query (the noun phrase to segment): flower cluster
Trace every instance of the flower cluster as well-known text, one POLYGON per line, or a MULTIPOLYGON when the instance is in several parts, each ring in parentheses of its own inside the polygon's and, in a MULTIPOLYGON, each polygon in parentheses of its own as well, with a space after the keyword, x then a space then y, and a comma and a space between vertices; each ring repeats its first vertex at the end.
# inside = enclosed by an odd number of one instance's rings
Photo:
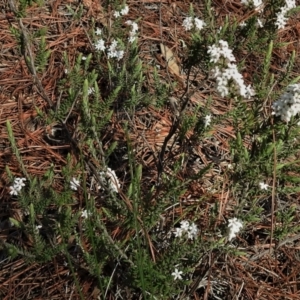
POLYGON ((243 226, 242 222, 236 218, 233 218, 228 220, 229 236, 228 238, 230 242, 233 238, 235 238, 237 234, 243 226))
POLYGON ((209 46, 208 52, 210 55, 210 61, 217 64, 212 70, 212 77, 216 79, 217 86, 216 88, 222 97, 228 96, 230 92, 236 93, 248 99, 255 94, 253 90, 250 85, 248 86, 245 85, 242 75, 238 71, 236 64, 231 62, 235 62, 235 58, 232 53, 232 49, 229 49, 227 41, 220 40, 218 45, 209 46))
POLYGON ((222 62, 226 64, 235 61, 235 58, 233 54, 232 55, 232 51, 229 47, 227 42, 222 40, 220 40, 218 46, 217 44, 211 45, 213 46, 208 46, 208 50, 207 52, 210 56, 210 62, 217 63, 222 62))
POLYGON ((285 2, 285 6, 281 7, 280 11, 276 14, 277 18, 276 22, 275 23, 278 29, 282 29, 285 27, 287 20, 286 15, 289 10, 296 7, 296 5, 295 0, 286 0, 285 2))
POLYGON ((117 60, 118 60, 122 59, 124 55, 124 51, 123 50, 119 50, 118 47, 118 42, 115 40, 114 39, 108 49, 108 58, 117 58, 117 60))
POLYGON ((26 181, 26 178, 15 177, 14 182, 12 186, 10 186, 10 195, 18 195, 18 194, 25 185, 24 181, 26 181))
POLYGON ((74 177, 73 177, 70 182, 70 188, 73 190, 77 191, 77 190, 80 185, 80 181, 74 177))
POLYGON ((129 37, 128 39, 130 43, 133 43, 136 39, 136 34, 138 30, 138 26, 137 23, 130 20, 129 20, 125 22, 127 25, 131 25, 132 29, 129 33, 129 37))
POLYGON ((277 116, 281 116, 281 120, 288 123, 293 116, 297 115, 300 111, 300 84, 292 84, 288 86, 286 91, 278 100, 273 103, 272 107, 274 111, 272 114, 277 116))
POLYGON ((185 220, 182 220, 180 223, 181 226, 177 228, 176 229, 174 233, 175 237, 181 237, 185 234, 187 234, 188 239, 192 239, 193 240, 197 235, 199 230, 198 229, 196 224, 194 223, 189 224, 189 221, 185 220))
POLYGON ((187 31, 191 30, 194 27, 199 30, 202 30, 203 28, 206 24, 204 21, 196 17, 188 17, 184 19, 182 25, 185 29, 187 31))
POLYGON ((221 61, 222 62, 227 64, 231 62, 235 61, 235 58, 233 54, 232 55, 232 51, 229 47, 227 42, 222 40, 220 40, 218 46, 217 44, 211 45, 213 46, 208 46, 208 50, 207 52, 210 56, 210 62, 217 63, 221 61))
MULTIPOLYGON (((107 54, 108 58, 117 58, 118 60, 122 59, 124 55, 124 51, 119 49, 118 43, 117 41, 113 39, 110 46, 108 48, 108 52, 107 54)), ((99 40, 95 42, 94 46, 96 50, 103 51, 107 50, 106 49, 105 42, 103 39, 99 39, 99 40)))
POLYGON ((109 168, 106 168, 108 169, 104 172, 100 172, 100 176, 102 181, 106 184, 107 184, 108 188, 112 191, 118 193, 118 190, 120 187, 121 186, 117 177, 114 171, 109 168))
POLYGON ((119 11, 115 11, 114 13, 114 17, 117 18, 121 16, 127 15, 129 11, 129 9, 128 5, 125 5, 123 9, 119 11))

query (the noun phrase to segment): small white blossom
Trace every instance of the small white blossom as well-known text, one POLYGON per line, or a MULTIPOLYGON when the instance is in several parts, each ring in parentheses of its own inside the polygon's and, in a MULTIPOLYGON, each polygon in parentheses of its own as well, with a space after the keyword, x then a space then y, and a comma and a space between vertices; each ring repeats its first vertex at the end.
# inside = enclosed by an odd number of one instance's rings
POLYGON ((188 17, 184 19, 182 25, 185 29, 187 31, 191 30, 193 26, 193 19, 192 17, 188 17))
POLYGON ((178 280, 177 279, 181 280, 182 278, 181 274, 183 274, 183 272, 182 271, 178 271, 177 267, 176 269, 175 267, 175 271, 171 274, 174 278, 174 280, 178 280))
POLYGON ((176 228, 174 233, 175 237, 180 237, 178 238, 182 237, 182 236, 184 232, 181 228, 178 227, 176 228))
POLYGON ((113 40, 110 46, 109 47, 107 56, 109 57, 107 58, 117 58, 118 60, 122 59, 124 55, 124 51, 122 50, 117 50, 117 45, 118 45, 116 40, 113 40))
POLYGON ((125 5, 125 6, 120 12, 121 15, 124 16, 122 15, 127 15, 129 11, 129 9, 128 5, 125 5))
POLYGON ((42 225, 36 225, 35 227, 35 231, 38 232, 40 231, 38 230, 42 228, 42 225))
MULTIPOLYGON (((215 66, 211 71, 212 77, 216 79, 216 89, 222 97, 226 96, 231 92, 237 95, 239 95, 249 100, 251 96, 255 95, 255 93, 251 86, 246 86, 242 76, 239 72, 236 65, 233 63, 227 63, 227 66, 222 68, 215 66)), ((213 59, 212 57, 213 61, 216 57, 213 59)))
POLYGON ((222 40, 221 39, 218 43, 208 47, 208 53, 209 53, 211 58, 210 61, 214 63, 216 63, 220 61, 221 59, 226 61, 224 62, 228 63, 231 62, 235 62, 235 58, 233 54, 231 48, 230 50, 228 44, 226 41, 222 40))
POLYGON ((138 30, 138 26, 137 23, 130 20, 129 20, 124 23, 128 25, 129 25, 133 28, 132 29, 129 34, 129 38, 128 39, 130 43, 131 43, 135 41, 137 37, 136 34, 138 30))
POLYGON ((285 4, 280 10, 277 14, 276 12, 277 19, 275 23, 278 29, 282 29, 284 28, 286 24, 288 19, 287 19, 286 15, 288 12, 290 10, 296 7, 296 3, 295 0, 286 0, 285 3, 285 4))
POLYGON ((10 188, 11 192, 10 190, 10 195, 18 195, 19 190, 15 187, 14 186, 10 186, 10 188))
POLYGON ((26 180, 26 178, 24 178, 16 177, 14 180, 14 187, 16 187, 19 191, 21 190, 23 186, 25 186, 24 180, 25 182, 26 180))
POLYGON ((190 226, 188 221, 187 220, 183 220, 179 223, 181 224, 181 229, 184 231, 188 231, 189 227, 190 226))
POLYGON ((260 189, 263 190, 267 190, 269 186, 270 185, 263 183, 265 182, 260 182, 259 185, 260 189))
POLYGON ((192 240, 196 237, 198 233, 198 229, 196 224, 195 223, 191 223, 191 224, 186 220, 182 220, 180 223, 181 226, 176 228, 175 229, 174 233, 175 237, 179 237, 180 239, 183 235, 187 236, 187 238, 192 240))
POLYGON ((113 14, 115 18, 119 18, 120 16, 120 12, 116 11, 113 13, 113 14))
POLYGON ((95 92, 95 91, 94 87, 89 87, 88 90, 88 95, 94 94, 95 92))
POLYGON ((96 36, 97 35, 101 35, 102 34, 102 30, 101 29, 97 27, 95 31, 96 36))
POLYGON ((280 116, 282 121, 288 123, 292 117, 297 115, 300 111, 300 84, 292 84, 287 87, 286 91, 282 94, 278 100, 273 103, 272 107, 274 111, 272 114, 278 116, 280 116))
POLYGON ((236 218, 233 218, 228 220, 229 236, 228 238, 230 242, 233 238, 235 238, 237 234, 243 226, 242 222, 236 218))
POLYGON ((87 210, 83 210, 81 213, 81 217, 86 219, 87 218, 92 214, 88 211, 87 210))
POLYGON ((296 1, 294 0, 285 0, 286 5, 285 3, 285 5, 289 10, 296 7, 296 1))
POLYGON ((188 239, 191 239, 192 240, 196 238, 199 230, 198 229, 197 225, 194 223, 193 223, 189 226, 188 230, 187 235, 188 233, 188 239))
POLYGON ((202 20, 196 17, 194 19, 195 26, 198 30, 202 30, 205 25, 206 27, 206 23, 202 20))
POLYGON ((117 177, 115 173, 116 172, 109 168, 108 167, 106 172, 100 172, 100 176, 103 181, 107 184, 109 189, 110 189, 114 192, 118 193, 118 191, 120 187, 121 186, 117 177))
POLYGON ((84 56, 82 56, 82 60, 86 61, 84 60, 88 59, 84 56))
POLYGON ((105 51, 106 47, 105 46, 105 41, 102 39, 101 39, 97 41, 94 45, 96 49, 96 50, 105 51))
POLYGON ((78 181, 75 177, 73 177, 70 182, 70 188, 73 190, 77 191, 78 186, 79 188, 80 183, 79 179, 78 181))
POLYGON ((239 23, 239 26, 243 28, 244 27, 247 25, 245 21, 241 21, 243 22, 239 23))
POLYGON ((185 29, 187 31, 191 30, 194 27, 196 27, 196 29, 201 30, 206 26, 206 23, 202 20, 196 17, 195 18, 191 17, 188 17, 184 19, 182 25, 185 29))
POLYGON ((11 189, 10 194, 13 195, 18 195, 18 194, 25 185, 24 181, 26 181, 26 178, 24 178, 16 177, 14 180, 13 184, 14 185, 10 186, 10 191, 11 189))
POLYGON ((281 12, 276 13, 277 18, 275 24, 275 25, 278 29, 282 29, 284 28, 286 24, 288 19, 285 16, 286 12, 287 14, 287 9, 286 7, 282 7, 280 11, 281 12))
POLYGON ((211 115, 206 115, 204 118, 204 124, 205 128, 210 125, 211 121, 211 115))
POLYGON ((64 69, 64 73, 67 74, 68 74, 68 69, 64 69))

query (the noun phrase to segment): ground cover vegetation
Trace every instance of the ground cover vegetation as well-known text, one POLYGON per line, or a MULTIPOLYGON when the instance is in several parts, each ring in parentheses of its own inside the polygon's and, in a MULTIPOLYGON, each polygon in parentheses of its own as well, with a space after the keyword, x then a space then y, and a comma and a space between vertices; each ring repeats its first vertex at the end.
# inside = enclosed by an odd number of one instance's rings
POLYGON ((245 1, 117 1, 76 0, 60 1, 5 0, 1 2, 0 34, 1 38, 0 89, 0 299, 268 299, 300 299, 300 277, 299 245, 300 237, 299 212, 300 197, 299 116, 300 107, 299 10, 297 1, 245 1))

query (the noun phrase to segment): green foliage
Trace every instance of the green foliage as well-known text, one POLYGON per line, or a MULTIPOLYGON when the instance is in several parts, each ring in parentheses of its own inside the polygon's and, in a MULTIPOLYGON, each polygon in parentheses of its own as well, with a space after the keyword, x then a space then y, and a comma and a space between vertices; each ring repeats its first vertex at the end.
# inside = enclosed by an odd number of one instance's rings
MULTIPOLYGON (((62 55, 66 72, 59 85, 60 98, 55 110, 46 112, 36 108, 39 117, 47 124, 57 123, 74 130, 67 141, 69 148, 60 154, 66 162, 65 166, 52 164, 41 177, 30 175, 14 137, 12 125, 8 120, 6 126, 12 152, 22 173, 27 179, 26 186, 13 198, 24 216, 19 220, 11 217, 10 221, 18 232, 24 234, 31 243, 26 250, 9 243, 1 243, 1 249, 13 259, 19 256, 25 257, 27 262, 43 263, 62 256, 67 262, 82 300, 82 288, 76 276, 83 270, 96 281, 103 300, 118 287, 138 298, 151 299, 183 299, 201 268, 201 276, 207 274, 202 269, 205 260, 222 256, 245 256, 238 246, 232 248, 232 243, 247 243, 246 239, 228 241, 226 219, 241 215, 244 223, 242 237, 253 232, 252 226, 269 219, 271 202, 280 199, 275 218, 274 239, 280 240, 299 232, 296 209, 290 205, 289 198, 297 198, 300 169, 298 155, 300 148, 297 115, 288 125, 270 114, 270 105, 287 85, 299 79, 292 76, 297 57, 294 51, 289 58, 285 71, 280 74, 271 74, 275 50, 287 45, 277 43, 274 19, 280 5, 275 1, 267 1, 264 11, 266 17, 264 29, 257 28, 257 15, 250 16, 243 28, 229 15, 225 16, 221 30, 210 1, 204 1, 203 17, 207 25, 204 31, 191 31, 191 40, 183 59, 187 86, 178 98, 182 102, 188 100, 183 112, 172 119, 174 144, 163 152, 161 145, 150 149, 153 157, 148 160, 141 146, 131 138, 131 132, 142 118, 137 112, 151 104, 158 110, 167 111, 170 96, 182 92, 176 82, 170 82, 159 73, 156 66, 150 66, 153 85, 148 88, 146 80, 147 69, 143 64, 137 42, 127 43, 129 31, 120 18, 102 29, 106 47, 116 40, 124 55, 122 59, 110 58, 106 50, 101 52, 93 49, 85 60, 79 52, 74 62, 66 52, 62 55), (249 100, 233 93, 228 97, 217 97, 209 74, 214 64, 207 51, 210 46, 221 39, 226 40, 239 60, 237 64, 240 70, 246 69, 250 58, 258 61, 252 80, 257 95, 249 100), (205 141, 213 143, 214 133, 219 134, 232 166, 227 169, 218 161, 203 159, 205 141), (175 231, 185 219, 202 227, 196 238, 175 237, 175 231), (120 191, 114 192, 106 184, 110 177, 106 172, 109 166, 114 166, 120 181, 120 191), (200 90, 205 96, 205 103, 191 104, 191 96, 200 90), (214 114, 211 126, 204 127, 204 115, 214 114), (211 109, 216 103, 228 109, 224 114, 211 109), (72 190, 70 184, 73 177, 81 181, 76 191, 72 190), (173 273, 175 268, 183 272, 182 279, 174 280, 173 273), (160 162, 165 165, 159 179, 155 178, 160 162), (229 133, 226 138, 217 130, 226 125, 229 133), (228 196, 225 209, 220 205, 225 190, 228 196), (195 161, 201 161, 199 169, 193 169, 195 161), (261 182, 269 185, 264 191, 260 187, 261 182), (125 149, 117 160, 119 147, 125 149), (203 182, 211 180, 209 189, 203 182), (202 75, 201 82, 197 84, 198 74, 202 75)), ((31 35, 34 45, 38 39, 35 64, 37 72, 44 72, 51 52, 47 48, 45 27, 31 35)), ((67 6, 74 22, 86 26, 81 21, 85 8, 80 5, 77 10, 67 6)), ((26 7, 33 2, 22 0, 19 5, 20 17, 25 15, 26 7)), ((6 174, 12 184, 18 172, 6 166, 6 174)), ((21 47, 21 33, 12 27, 11 31, 21 47)), ((98 37, 91 33, 91 48, 98 37)), ((113 8, 119 9, 123 3, 111 3, 113 8)), ((145 125, 145 131, 153 124, 150 115, 150 123, 145 125)), ((191 5, 190 16, 197 16, 191 5)), ((165 134, 163 145, 168 142, 165 134)))
POLYGON ((48 59, 51 53, 51 51, 47 49, 46 41, 44 36, 42 36, 40 42, 38 50, 36 54, 35 61, 35 63, 37 71, 43 71, 45 68, 48 62, 48 59))

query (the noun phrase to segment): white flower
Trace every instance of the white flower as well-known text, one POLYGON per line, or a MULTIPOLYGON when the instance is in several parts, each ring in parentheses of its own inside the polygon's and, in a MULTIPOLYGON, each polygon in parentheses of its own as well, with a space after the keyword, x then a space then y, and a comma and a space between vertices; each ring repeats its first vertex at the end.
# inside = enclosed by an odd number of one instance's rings
POLYGON ((118 52, 117 50, 116 56, 117 60, 118 60, 122 59, 124 55, 124 51, 123 50, 119 50, 118 52))
POLYGON ((174 233, 175 237, 180 237, 178 238, 182 237, 184 231, 180 228, 178 227, 176 228, 174 233))
POLYGON ((187 237, 187 238, 192 240, 196 237, 198 233, 198 229, 196 224, 195 223, 191 223, 191 224, 186 220, 182 220, 180 223, 181 226, 176 228, 175 229, 174 233, 175 237, 179 237, 180 239, 185 233, 187 237))
POLYGON ((195 223, 191 223, 191 224, 188 229, 188 231, 194 235, 196 235, 198 232, 198 228, 196 224, 195 223))
POLYGON ((188 231, 189 227, 189 222, 187 220, 183 220, 180 222, 181 228, 183 231, 188 231))
POLYGON ((133 26, 132 27, 132 29, 129 34, 129 38, 128 39, 130 43, 134 42, 135 41, 137 37, 136 36, 136 32, 138 31, 138 27, 137 23, 130 20, 129 20, 125 22, 125 24, 133 26))
POLYGON ((14 186, 10 186, 11 192, 10 190, 10 195, 18 195, 18 192, 21 191, 14 186))
POLYGON ((118 193, 118 190, 120 187, 121 186, 117 177, 114 171, 109 168, 108 167, 106 172, 100 172, 100 176, 103 181, 108 185, 108 189, 109 188, 114 192, 118 193))
POLYGON ((88 59, 84 56, 82 56, 82 60, 86 61, 84 60, 88 59))
POLYGON ((197 225, 195 223, 191 223, 191 224, 188 229, 188 238, 194 240, 192 239, 196 238, 197 235, 199 230, 198 229, 197 225))
POLYGON ((286 7, 282 7, 280 12, 276 13, 277 18, 275 24, 278 29, 283 29, 285 26, 287 22, 287 17, 286 19, 285 15, 287 11, 286 7))
POLYGON ((68 69, 64 69, 64 73, 67 74, 68 74, 68 69))
POLYGON ((120 16, 120 12, 116 11, 113 13, 113 14, 115 18, 121 17, 120 16))
POLYGON ((129 11, 129 9, 128 5, 125 5, 125 6, 120 12, 121 15, 124 16, 122 15, 127 15, 129 11))
POLYGON ((101 39, 97 41, 94 45, 97 50, 103 51, 107 48, 105 46, 105 41, 102 39, 101 39))
POLYGON ((210 125, 211 121, 211 115, 206 115, 204 118, 204 124, 205 128, 210 125))
POLYGON ((234 237, 235 239, 236 235, 240 230, 243 226, 242 222, 236 218, 233 218, 228 220, 229 236, 228 238, 230 242, 234 237))
POLYGON ((203 28, 206 24, 204 21, 196 17, 194 19, 195 26, 198 30, 202 30, 203 28))
POLYGON ((296 6, 296 1, 294 0, 287 0, 285 1, 286 5, 285 6, 289 9, 295 8, 296 6))
POLYGON ((81 217, 86 219, 87 218, 92 214, 88 211, 87 210, 83 210, 81 213, 81 217))
POLYGON ((196 17, 195 18, 191 17, 188 17, 184 19, 182 25, 185 29, 187 31, 191 30, 194 27, 199 30, 202 30, 203 28, 206 24, 204 21, 196 17))
POLYGON ((241 21, 243 22, 239 23, 239 26, 243 28, 244 27, 247 25, 245 21, 241 21))
POLYGON ((178 280, 177 279, 181 280, 182 278, 181 274, 183 274, 183 272, 182 271, 178 271, 177 267, 176 269, 175 267, 175 271, 171 274, 174 278, 174 280, 178 280))
POLYGON ((25 182, 26 180, 26 178, 22 178, 16 177, 14 180, 14 184, 13 186, 19 191, 21 190, 23 186, 25 186, 24 180, 25 182))
POLYGON ((182 25, 185 29, 187 31, 191 30, 193 26, 193 19, 192 17, 188 17, 184 19, 182 25))
POLYGON ((272 114, 277 116, 281 116, 282 121, 288 123, 292 117, 297 115, 300 111, 300 84, 292 84, 287 87, 286 92, 282 95, 281 95, 279 99, 273 103, 272 107, 274 111, 272 114))
POLYGON ((270 185, 263 183, 265 182, 260 182, 259 185, 261 190, 267 190, 269 186, 270 185))
POLYGON ((24 178, 16 177, 14 180, 13 184, 14 185, 10 186, 10 191, 11 189, 10 194, 13 195, 18 195, 18 194, 25 185, 24 181, 26 181, 26 178, 24 178))
MULTIPOLYGON (((216 89, 222 97, 226 96, 231 92, 237 95, 241 95, 243 97, 248 99, 255 94, 254 90, 250 86, 246 86, 242 76, 239 72, 236 65, 233 63, 227 62, 227 67, 220 68, 217 66, 213 68, 211 73, 212 77, 216 79, 216 89)), ((212 54, 212 61, 218 58, 212 54)), ((208 50, 212 53, 214 53, 214 49, 208 50)))
POLYGON ((102 30, 101 29, 97 27, 95 31, 96 36, 97 35, 101 35, 102 34, 102 30))
POLYGON ((94 87, 89 87, 88 90, 88 95, 96 93, 95 92, 95 91, 94 87))
POLYGON ((227 42, 223 40, 219 40, 218 44, 214 44, 214 45, 208 47, 208 53, 209 53, 211 58, 210 61, 214 63, 220 62, 219 61, 220 59, 225 60, 226 63, 233 62, 235 61, 235 58, 233 54, 231 48, 230 50, 227 42))
POLYGON ((113 40, 109 48, 109 51, 114 51, 116 49, 117 45, 117 41, 115 40, 113 40))
POLYGON ((43 225, 36 225, 35 227, 35 231, 38 232, 40 228, 41 230, 42 226, 43 225))
POLYGON ((73 177, 70 182, 70 188, 73 190, 77 191, 78 186, 79 188, 80 181, 78 180, 74 177, 73 177))
POLYGON ((117 48, 117 41, 115 40, 113 40, 108 50, 108 58, 117 58, 119 60, 124 57, 124 52, 123 50, 119 50, 115 49, 117 48))

